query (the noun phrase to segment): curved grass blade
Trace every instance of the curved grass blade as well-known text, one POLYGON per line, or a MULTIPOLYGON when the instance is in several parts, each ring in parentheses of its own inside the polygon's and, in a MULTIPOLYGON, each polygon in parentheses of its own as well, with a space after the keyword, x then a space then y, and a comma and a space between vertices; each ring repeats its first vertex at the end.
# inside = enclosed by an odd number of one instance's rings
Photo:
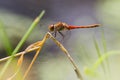
MULTIPOLYGON (((95 38, 93 38, 94 40, 93 39, 95 47, 97 52, 98 57, 99 59, 102 55, 100 51, 100 49, 97 42, 95 38)), ((106 72, 104 63, 102 61, 101 65, 104 72, 105 73, 106 72)))
POLYGON ((97 73, 93 73, 97 71, 96 70, 102 62, 112 55, 115 55, 120 54, 120 50, 116 51, 118 50, 114 51, 110 51, 106 53, 105 53, 95 62, 91 68, 87 68, 86 66, 85 73, 89 73, 89 75, 95 75, 97 73))

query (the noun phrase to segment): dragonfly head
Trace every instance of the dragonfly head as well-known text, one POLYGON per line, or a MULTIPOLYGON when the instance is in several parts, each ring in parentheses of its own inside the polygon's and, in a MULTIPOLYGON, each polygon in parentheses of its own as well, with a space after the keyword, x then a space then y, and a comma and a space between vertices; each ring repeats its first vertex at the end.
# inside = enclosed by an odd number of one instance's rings
POLYGON ((54 30, 54 24, 53 24, 48 27, 49 31, 53 32, 54 30))

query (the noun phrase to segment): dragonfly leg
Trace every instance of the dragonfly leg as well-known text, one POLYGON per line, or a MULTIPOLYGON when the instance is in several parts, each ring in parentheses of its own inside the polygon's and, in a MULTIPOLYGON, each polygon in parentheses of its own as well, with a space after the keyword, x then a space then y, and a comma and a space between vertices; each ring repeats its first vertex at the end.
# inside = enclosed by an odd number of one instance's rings
POLYGON ((56 37, 57 31, 56 27, 54 30, 54 37, 56 37))
POLYGON ((62 32, 58 31, 60 35, 64 38, 64 36, 62 32))
POLYGON ((57 31, 54 32, 54 37, 56 37, 57 31))
POLYGON ((50 33, 54 36, 55 33, 53 32, 50 33))
POLYGON ((49 32, 55 37, 56 37, 57 31, 53 31, 55 32, 49 32))

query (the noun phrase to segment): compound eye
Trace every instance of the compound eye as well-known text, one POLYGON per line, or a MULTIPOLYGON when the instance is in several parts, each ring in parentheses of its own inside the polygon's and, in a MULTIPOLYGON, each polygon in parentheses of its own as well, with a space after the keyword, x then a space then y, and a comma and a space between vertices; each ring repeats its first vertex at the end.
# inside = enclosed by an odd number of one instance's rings
POLYGON ((49 27, 49 31, 54 31, 54 25, 50 25, 49 27))

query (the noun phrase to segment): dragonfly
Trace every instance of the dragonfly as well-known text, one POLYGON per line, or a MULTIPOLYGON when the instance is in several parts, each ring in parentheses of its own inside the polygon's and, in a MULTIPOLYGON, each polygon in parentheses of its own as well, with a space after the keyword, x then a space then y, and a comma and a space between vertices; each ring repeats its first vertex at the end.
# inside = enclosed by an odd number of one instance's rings
POLYGON ((99 27, 101 25, 99 24, 95 24, 89 25, 79 26, 69 25, 66 23, 62 22, 58 22, 54 24, 53 24, 48 27, 49 31, 52 32, 52 35, 53 33, 55 38, 57 33, 58 33, 63 37, 64 37, 63 33, 61 32, 65 30, 70 30, 84 28, 92 28, 99 27))

